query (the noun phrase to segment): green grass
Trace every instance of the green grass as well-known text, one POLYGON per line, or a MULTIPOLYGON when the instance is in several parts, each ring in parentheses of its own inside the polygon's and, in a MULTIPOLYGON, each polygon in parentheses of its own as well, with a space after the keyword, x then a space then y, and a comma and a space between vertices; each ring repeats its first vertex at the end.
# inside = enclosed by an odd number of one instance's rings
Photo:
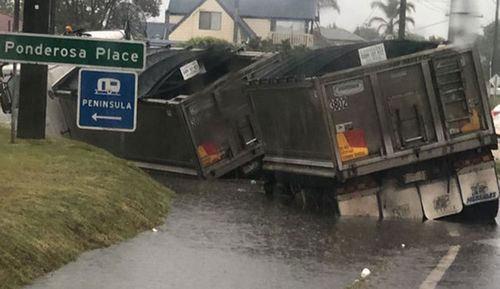
POLYGON ((29 283, 34 279, 71 261, 84 251, 107 246, 134 236, 141 231, 152 228, 162 223, 168 210, 173 193, 136 168, 102 150, 77 142, 64 139, 35 141, 20 141, 16 144, 9 144, 9 132, 0 127, 0 288, 16 288, 29 283))

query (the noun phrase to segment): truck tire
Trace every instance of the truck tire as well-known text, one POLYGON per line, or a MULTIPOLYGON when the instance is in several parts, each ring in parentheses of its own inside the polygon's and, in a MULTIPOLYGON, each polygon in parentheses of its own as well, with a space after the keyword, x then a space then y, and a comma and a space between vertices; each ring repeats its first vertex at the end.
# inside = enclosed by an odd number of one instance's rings
POLYGON ((499 200, 495 200, 495 201, 486 202, 475 206, 471 206, 474 211, 474 216, 477 218, 483 219, 487 219, 492 220, 490 219, 495 219, 498 213, 499 205, 499 200))
POLYGON ((340 214, 337 200, 335 196, 336 195, 330 192, 324 191, 322 193, 322 198, 321 209, 322 213, 327 214, 332 214, 338 216, 340 216, 340 214))
POLYGON ((270 181, 264 183, 263 188, 264 192, 267 197, 271 197, 273 196, 274 188, 274 183, 270 181))
POLYGON ((295 197, 295 196, 290 189, 289 185, 286 184, 281 182, 276 182, 274 185, 273 190, 273 194, 278 200, 281 204, 288 206, 294 201, 295 197))
POLYGON ((494 219, 497 217, 499 208, 499 200, 494 200, 496 201, 492 201, 485 204, 485 205, 489 206, 486 208, 486 212, 489 215, 485 216, 489 219, 494 219))
POLYGON ((466 222, 470 221, 474 222, 475 221, 494 220, 498 214, 499 204, 499 200, 492 201, 486 202, 467 207, 466 206, 460 215, 459 215, 461 220, 463 220, 466 222))

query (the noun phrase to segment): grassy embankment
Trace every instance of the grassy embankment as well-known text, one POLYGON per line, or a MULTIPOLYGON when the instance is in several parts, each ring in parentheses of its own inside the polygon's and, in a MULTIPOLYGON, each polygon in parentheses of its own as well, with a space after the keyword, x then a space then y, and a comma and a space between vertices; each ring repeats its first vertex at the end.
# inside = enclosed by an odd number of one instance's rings
POLYGON ((139 232, 153 227, 163 222, 173 193, 148 177, 143 172, 112 156, 108 153, 84 144, 64 139, 36 141, 19 141, 16 145, 9 144, 9 132, 0 127, 0 288, 18 288, 36 278, 73 260, 83 251, 108 246, 114 243, 134 236, 139 232))

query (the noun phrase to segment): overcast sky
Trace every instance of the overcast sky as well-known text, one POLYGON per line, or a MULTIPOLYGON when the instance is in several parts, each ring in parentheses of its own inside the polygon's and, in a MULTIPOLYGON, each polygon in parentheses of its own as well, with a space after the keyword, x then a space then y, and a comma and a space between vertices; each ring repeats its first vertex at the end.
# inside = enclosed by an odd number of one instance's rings
MULTIPOLYGON (((441 36, 446 38, 448 29, 448 17, 446 16, 449 12, 449 0, 408 0, 416 5, 416 12, 412 15, 416 22, 415 26, 410 26, 409 29, 412 33, 417 33, 427 37, 433 35, 441 36)), ((338 26, 353 32, 357 26, 367 23, 368 19, 373 16, 383 16, 379 11, 371 9, 370 4, 373 0, 338 0, 339 5, 341 10, 340 14, 332 11, 322 11, 321 16, 321 24, 325 26, 334 23, 338 26)), ((495 0, 468 0, 476 3, 478 12, 483 17, 477 19, 483 27, 494 20, 495 0)), ((154 21, 164 21, 164 14, 169 0, 164 0, 160 12, 160 17, 154 19, 154 21)))

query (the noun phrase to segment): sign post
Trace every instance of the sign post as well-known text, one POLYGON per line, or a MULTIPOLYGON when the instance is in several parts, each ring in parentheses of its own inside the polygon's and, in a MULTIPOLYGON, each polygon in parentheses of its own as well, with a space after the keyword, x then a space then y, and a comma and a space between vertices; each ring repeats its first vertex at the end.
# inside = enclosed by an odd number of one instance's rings
MULTIPOLYGON (((47 99, 46 95, 47 89, 47 79, 48 67, 45 65, 36 65, 40 63, 33 63, 25 62, 26 64, 21 65, 19 105, 17 136, 20 138, 31 139, 41 139, 45 138, 46 109, 47 99)), ((48 34, 49 10, 48 1, 38 0, 25 0, 24 5, 23 32, 48 34)), ((0 49, 0 53, 3 54, 4 50, 0 49)))
POLYGON ((80 69, 77 116, 77 126, 82 129, 132 132, 136 130, 137 107, 137 73, 133 72, 128 72, 102 71, 86 69, 80 69))

